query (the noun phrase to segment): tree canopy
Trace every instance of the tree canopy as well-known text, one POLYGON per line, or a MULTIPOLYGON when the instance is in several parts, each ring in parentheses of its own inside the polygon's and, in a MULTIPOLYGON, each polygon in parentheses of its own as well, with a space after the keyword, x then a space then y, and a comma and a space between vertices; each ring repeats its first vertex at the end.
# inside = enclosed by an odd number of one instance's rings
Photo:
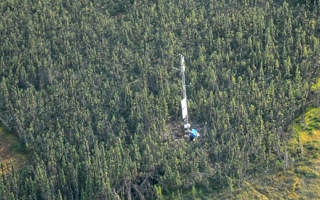
POLYGON ((143 199, 160 198, 161 193, 183 188, 190 189, 194 184, 218 188, 242 180, 248 175, 262 168, 271 167, 276 159, 284 162, 286 166, 290 164, 290 157, 285 146, 292 135, 290 123, 320 96, 310 89, 319 76, 320 70, 318 58, 320 53, 319 44, 320 18, 318 5, 313 5, 312 9, 305 5, 292 6, 285 2, 279 2, 252 0, 231 0, 227 1, 205 0, 170 0, 148 1, 127 0, 88 1, 50 0, 30 1, 6 0, 0 4, 0 64, 0 116, 1 124, 18 135, 25 149, 31 153, 30 163, 25 169, 5 175, 0 179, 0 197, 15 199, 143 199), (181 122, 180 115, 181 86, 180 75, 172 68, 179 66, 179 52, 185 56, 187 81, 192 83, 192 87, 188 87, 187 94, 192 101, 188 102, 191 121, 203 128, 201 141, 192 143, 175 142, 174 138, 164 139, 163 133, 171 134, 168 123, 181 122))

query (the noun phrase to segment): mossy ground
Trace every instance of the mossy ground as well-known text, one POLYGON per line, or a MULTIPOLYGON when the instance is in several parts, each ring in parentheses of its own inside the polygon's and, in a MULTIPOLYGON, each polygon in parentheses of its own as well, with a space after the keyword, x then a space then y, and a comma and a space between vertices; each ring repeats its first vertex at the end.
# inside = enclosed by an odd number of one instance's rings
POLYGON ((320 79, 318 79, 316 83, 312 86, 312 90, 320 90, 320 79))
POLYGON ((21 146, 18 138, 12 134, 7 132, 3 127, 0 127, 0 175, 4 173, 7 173, 13 169, 19 169, 26 165, 27 163, 27 154, 26 154, 21 146))

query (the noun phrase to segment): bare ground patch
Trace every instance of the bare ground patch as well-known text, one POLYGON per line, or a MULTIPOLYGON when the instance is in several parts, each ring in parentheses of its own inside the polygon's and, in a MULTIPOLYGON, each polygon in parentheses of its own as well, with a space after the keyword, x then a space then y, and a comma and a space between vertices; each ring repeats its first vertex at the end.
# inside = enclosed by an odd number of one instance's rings
POLYGON ((18 139, 14 136, 7 133, 2 129, 4 128, 0 128, 0 175, 3 174, 7 173, 14 169, 16 170, 21 168, 27 164, 27 156, 23 152, 19 152, 18 148, 19 144, 19 143, 18 139))

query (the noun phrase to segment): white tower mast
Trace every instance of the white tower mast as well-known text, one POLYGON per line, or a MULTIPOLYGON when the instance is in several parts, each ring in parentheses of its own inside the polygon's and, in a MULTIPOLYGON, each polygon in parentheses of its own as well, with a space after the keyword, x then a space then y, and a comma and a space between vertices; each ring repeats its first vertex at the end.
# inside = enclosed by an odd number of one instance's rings
POLYGON ((179 53, 180 57, 181 71, 182 78, 183 94, 181 102, 182 113, 182 117, 184 121, 184 128, 187 130, 185 131, 189 131, 190 125, 188 122, 188 118, 187 103, 186 87, 185 82, 185 73, 184 56, 180 54, 179 53))

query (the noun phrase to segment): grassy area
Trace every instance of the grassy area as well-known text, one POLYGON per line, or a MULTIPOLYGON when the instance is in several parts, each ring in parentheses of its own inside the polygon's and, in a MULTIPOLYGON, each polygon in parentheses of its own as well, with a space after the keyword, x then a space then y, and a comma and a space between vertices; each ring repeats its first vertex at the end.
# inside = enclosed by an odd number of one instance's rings
POLYGON ((320 88, 320 79, 318 79, 316 83, 312 86, 312 90, 319 90, 320 88))
POLYGON ((27 164, 27 155, 23 150, 21 146, 18 138, 12 134, 8 133, 3 127, 0 127, 0 175, 4 173, 6 173, 12 170, 12 168, 16 169, 20 169, 21 168, 27 164))
POLYGON ((304 119, 303 117, 299 117, 296 121, 294 125, 295 132, 298 133, 299 138, 295 138, 300 140, 303 144, 304 143, 312 141, 320 141, 320 108, 309 108, 305 114, 304 119))

